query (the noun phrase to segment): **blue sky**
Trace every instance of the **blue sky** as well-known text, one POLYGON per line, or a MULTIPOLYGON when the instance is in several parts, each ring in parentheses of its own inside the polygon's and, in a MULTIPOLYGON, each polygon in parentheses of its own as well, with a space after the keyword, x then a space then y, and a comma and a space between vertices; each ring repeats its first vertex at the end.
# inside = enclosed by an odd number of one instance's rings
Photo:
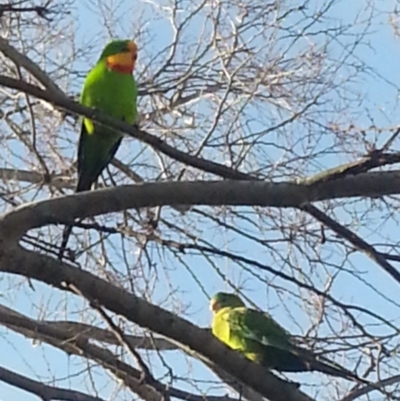
MULTIPOLYGON (((356 51, 356 56, 371 68, 368 74, 360 74, 350 80, 350 68, 343 67, 338 74, 337 87, 323 102, 328 111, 325 116, 334 115, 336 107, 344 107, 338 96, 348 90, 360 98, 359 107, 353 106, 342 117, 343 122, 350 121, 366 128, 373 124, 386 127, 398 124, 396 117, 398 111, 397 70, 400 60, 399 39, 393 36, 387 14, 376 11, 367 41, 369 45, 361 45, 356 51)), ((106 27, 101 16, 88 1, 76 2, 71 28, 75 33, 74 41, 78 47, 87 42, 95 46, 84 60, 77 60, 73 66, 82 78, 110 35, 129 38, 138 27, 139 16, 149 19, 146 28, 152 33, 152 40, 143 44, 137 39, 144 61, 169 44, 173 31, 164 19, 166 10, 157 11, 149 2, 138 2, 133 9, 129 1, 121 2, 111 23, 106 27)), ((153 301, 168 309, 176 307, 177 299, 167 297, 172 285, 181 291, 177 296, 190 307, 182 315, 203 327, 209 324, 210 318, 207 296, 230 287, 202 257, 188 253, 181 258, 187 263, 186 267, 168 253, 162 254, 156 246, 150 247, 152 259, 156 265, 150 276, 154 291, 153 301), (165 263, 170 268, 166 271, 161 268, 165 263)), ((321 255, 328 262, 344 262, 344 269, 359 270, 359 279, 343 271, 333 283, 332 294, 342 302, 361 306, 383 316, 394 324, 399 325, 399 309, 383 298, 378 296, 374 290, 384 293, 388 299, 397 299, 398 285, 364 254, 354 253, 346 259, 341 246, 320 246, 321 255), (364 284, 362 280, 373 283, 373 289, 364 284)), ((80 376, 67 377, 81 371, 84 366, 76 357, 70 357, 46 345, 33 347, 31 341, 2 329, 0 331, 3 366, 22 374, 58 385, 88 391, 80 376)), ((244 285, 247 295, 262 308, 270 310, 274 317, 292 332, 298 334, 311 323, 300 304, 288 293, 270 289, 256 277, 273 280, 273 284, 290 291, 297 291, 296 287, 255 268, 250 268, 251 274, 226 259, 215 259, 221 273, 236 285, 244 285)), ((47 318, 44 310, 39 310, 39 304, 46 305, 54 319, 80 319, 76 312, 84 304, 77 298, 35 283, 36 292, 31 292, 26 285, 17 291, 14 278, 2 276, 0 280, 1 301, 23 313, 47 318)), ((223 230, 194 214, 188 219, 205 239, 224 250, 231 251, 285 271, 284 255, 292 247, 288 243, 276 242, 270 252, 248 240, 223 230)), ((385 243, 389 237, 393 242, 398 228, 395 218, 382 225, 382 215, 375 209, 369 209, 370 200, 348 202, 349 207, 335 208, 335 215, 342 224, 352 221, 354 231, 370 243, 385 243), (356 226, 356 219, 349 214, 355 207, 360 218, 365 214, 369 220, 368 226, 356 226)), ((368 14, 363 0, 349 2, 342 0, 329 13, 329 18, 316 25, 315 29, 336 27, 344 23, 352 23, 357 13, 361 22, 368 14)), ((178 352, 165 355, 177 375, 185 376, 189 364, 193 364, 192 377, 203 380, 213 379, 212 375, 199 363, 178 352)), ((354 149, 343 149, 343 152, 320 157, 297 172, 299 177, 352 160, 354 149)), ((320 289, 324 286, 328 273, 335 271, 328 266, 324 272, 319 265, 308 265, 301 252, 296 251, 291 262, 305 268, 303 272, 299 270, 296 279, 307 282, 307 275, 320 276, 320 289)), ((139 165, 148 157, 155 159, 148 149, 137 159, 133 157, 144 146, 127 140, 117 155, 126 163, 139 163, 138 172, 146 174, 145 168, 139 165)), ((272 230, 272 223, 256 221, 259 231, 250 223, 241 220, 238 227, 270 241, 281 238, 281 233, 272 230)), ((37 399, 29 394, 0 383, 0 401, 21 398, 28 401, 37 399)), ((98 368, 95 380, 102 392, 101 396, 106 400, 115 388, 115 383, 98 368)), ((329 46, 327 56, 333 59, 340 56, 353 37, 349 36, 329 46)), ((290 56, 303 48, 308 41, 313 41, 318 48, 322 38, 310 36, 291 47, 282 60, 282 67, 290 56)), ((307 382, 303 390, 313 392, 312 384, 330 380, 320 375, 293 375, 307 382)), ((254 105, 249 105, 245 111, 256 118, 250 129, 256 131, 265 128, 262 118, 254 105)), ((378 335, 389 332, 380 327, 368 316, 358 315, 359 322, 369 325, 367 329, 378 335)), ((323 135, 313 151, 326 149, 335 145, 334 135, 323 135)), ((188 40, 194 42, 202 27, 200 17, 188 29, 188 40)), ((284 152, 266 146, 265 155, 273 161, 286 157, 284 152)), ((282 211, 286 224, 298 222, 299 213, 289 209, 282 211)), ((293 137, 301 137, 307 126, 304 121, 292 125, 293 137)), ((289 146, 292 137, 287 142, 278 131, 268 136, 268 140, 289 146)), ((152 356, 152 366, 156 376, 166 372, 158 358, 152 356)), ((162 212, 165 218, 174 218, 177 224, 183 224, 185 217, 176 216, 168 207, 162 212)), ((76 94, 83 83, 81 79, 72 81, 68 86, 69 92, 76 94)), ((396 2, 376 1, 377 7, 383 11, 392 9, 396 2)), ((276 180, 287 179, 291 172, 282 170, 271 173, 276 180)), ((146 66, 139 58, 138 75, 147 78, 146 66)), ((361 23, 348 28, 351 34, 360 33, 365 25, 361 23)), ((69 127, 66 131, 71 142, 78 140, 75 131, 69 127)), ((198 109, 199 113, 211 112, 210 106, 203 102, 198 109)), ((270 124, 280 120, 280 115, 269 112, 270 124)), ((71 146, 64 153, 73 160, 76 150, 71 146)), ((119 260, 119 240, 115 238, 115 261, 119 260)), ((221 156, 209 149, 202 156, 212 158, 221 156)), ((330 333, 325 321, 317 335, 330 333)), ((150 107, 149 98, 141 99, 142 110, 150 107)), ((256 219, 250 208, 236 209, 256 219)), ((195 391, 182 380, 174 385, 195 391)), ((382 144, 389 134, 382 133, 377 144, 382 144)), ((130 260, 133 266, 138 254, 130 252, 130 260)), ((287 26, 296 22, 297 15, 287 20, 287 26)), ((312 10, 319 2, 310 2, 307 9, 312 10)), ((320 226, 315 222, 310 226, 318 232, 320 226)), ((293 149, 300 154, 303 150, 300 145, 293 149)), ((326 236, 332 240, 335 236, 327 230, 326 236)), ((199 389, 208 389, 208 384, 199 384, 199 389)), ((213 394, 225 394, 224 390, 218 389, 213 394)), ((173 233, 170 237, 179 240, 184 240, 173 233)), ((185 6, 194 8, 194 3, 186 2, 185 6)), ((366 149, 356 149, 361 156, 366 149)), ((44 190, 39 197, 49 196, 44 190)), ((375 134, 368 133, 372 141, 375 134)), ((332 390, 328 386, 326 396, 332 390)), ((282 50, 286 42, 282 40, 282 50)))

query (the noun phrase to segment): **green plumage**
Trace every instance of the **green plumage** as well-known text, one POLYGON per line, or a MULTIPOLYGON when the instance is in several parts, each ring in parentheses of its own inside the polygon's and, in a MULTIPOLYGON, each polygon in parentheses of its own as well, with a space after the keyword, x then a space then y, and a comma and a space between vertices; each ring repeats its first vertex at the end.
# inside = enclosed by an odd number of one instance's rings
MULTIPOLYGON (((94 108, 108 115, 130 124, 135 124, 137 116, 137 87, 133 74, 120 71, 115 71, 108 66, 107 61, 108 57, 129 52, 130 40, 116 40, 107 44, 102 53, 97 63, 86 77, 80 99, 80 103, 87 107, 94 108)), ((113 129, 98 124, 87 118, 83 118, 81 128, 78 149, 78 180, 75 192, 89 191, 106 166, 110 163, 121 143, 123 134, 113 129)), ((59 253, 59 259, 62 258, 72 227, 66 225, 63 235, 62 244, 59 253)))
POLYGON ((324 358, 319 358, 309 351, 299 347, 293 342, 291 335, 266 313, 247 308, 239 297, 233 294, 219 292, 211 299, 211 306, 214 312, 212 324, 212 334, 233 349, 240 352, 250 359, 268 368, 279 371, 294 372, 310 371, 317 370, 332 375, 362 382, 366 382, 344 368, 324 358))
MULTIPOLYGON (((113 41, 106 46, 98 62, 88 75, 85 81, 80 100, 82 105, 98 110, 132 125, 136 122, 137 112, 136 104, 137 98, 137 88, 133 75, 110 70, 105 62, 108 56, 122 52, 127 48, 127 41, 113 41)), ((89 190, 98 177, 114 156, 122 140, 122 134, 112 129, 96 124, 85 118, 82 122, 78 151, 78 181, 76 192, 89 190)))

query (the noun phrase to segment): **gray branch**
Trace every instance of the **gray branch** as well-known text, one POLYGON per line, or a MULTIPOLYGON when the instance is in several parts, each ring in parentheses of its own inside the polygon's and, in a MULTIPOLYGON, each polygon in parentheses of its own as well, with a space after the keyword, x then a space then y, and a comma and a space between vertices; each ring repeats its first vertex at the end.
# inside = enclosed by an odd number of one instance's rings
POLYGON ((143 300, 85 271, 71 267, 52 258, 21 248, 16 248, 11 252, 0 252, 0 271, 35 279, 65 291, 69 291, 69 286, 73 285, 88 299, 95 300, 109 310, 122 316, 134 323, 167 338, 181 349, 191 355, 195 356, 209 365, 219 367, 242 383, 272 401, 312 401, 312 399, 292 385, 276 377, 265 368, 246 359, 214 338, 208 330, 202 330, 188 321, 143 300))
MULTIPOLYGON (((106 329, 96 327, 83 323, 71 321, 40 321, 32 319, 17 312, 3 305, 0 305, 0 323, 10 329, 34 340, 43 341, 54 344, 49 339, 44 328, 50 329, 50 334, 52 329, 63 332, 71 340, 78 340, 86 342, 93 340, 113 345, 120 345, 113 333, 106 329)), ((150 338, 143 336, 125 335, 126 340, 133 347, 138 349, 164 351, 180 349, 175 344, 171 343, 168 339, 156 337, 150 338)), ((250 388, 242 385, 216 366, 210 366, 208 367, 227 384, 233 388, 245 398, 250 401, 261 401, 262 397, 256 392, 250 388)), ((207 401, 237 401, 227 397, 220 397, 207 395, 207 401)), ((184 398, 188 401, 198 401, 194 395, 187 393, 184 398)))
POLYGON ((62 401, 104 401, 102 398, 90 396, 90 395, 78 391, 51 386, 47 385, 11 371, 0 366, 0 380, 8 384, 36 395, 43 400, 49 401, 53 400, 62 401))
POLYGON ((300 207, 305 204, 334 198, 373 197, 400 193, 400 171, 389 171, 387 172, 371 172, 320 183, 312 185, 290 182, 275 183, 260 181, 237 181, 231 180, 217 181, 175 182, 146 183, 139 185, 129 185, 70 195, 28 204, 15 209, 0 218, 1 230, 5 238, 14 240, 20 237, 29 230, 49 224, 58 224, 72 221, 77 218, 83 218, 135 208, 185 204, 186 205, 214 205, 281 207, 300 207))

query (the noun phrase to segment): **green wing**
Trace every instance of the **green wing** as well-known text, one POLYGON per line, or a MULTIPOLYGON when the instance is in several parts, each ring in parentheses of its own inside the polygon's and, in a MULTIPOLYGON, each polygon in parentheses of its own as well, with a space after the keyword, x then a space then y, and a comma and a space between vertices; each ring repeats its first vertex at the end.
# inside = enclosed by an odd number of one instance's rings
POLYGON ((241 308, 234 308, 225 316, 230 328, 241 335, 244 341, 241 343, 245 345, 243 351, 245 352, 262 354, 261 360, 268 366, 280 371, 300 371, 317 370, 329 374, 354 380, 361 382, 366 382, 348 370, 337 364, 324 358, 318 358, 311 352, 305 349, 300 348, 292 343, 290 334, 267 314, 254 310, 243 307, 241 308), (262 344, 262 348, 254 347, 252 341, 262 344), (251 340, 246 343, 245 340, 251 340))
POLYGON ((214 316, 212 327, 212 331, 215 336, 233 349, 243 353, 248 358, 262 364, 270 369, 274 369, 278 371, 297 372, 317 370, 335 376, 349 379, 364 383, 368 382, 339 365, 324 358, 318 358, 311 352, 292 343, 290 334, 266 313, 243 307, 223 307, 214 316))
POLYGON ((239 308, 233 308, 225 315, 231 329, 240 334, 245 338, 249 340, 255 341, 265 346, 276 347, 287 351, 293 347, 290 341, 290 334, 283 328, 270 316, 268 314, 244 307, 239 308))
POLYGON ((116 153, 122 141, 122 136, 115 141, 113 137, 108 140, 100 141, 89 135, 84 125, 82 123, 78 149, 78 167, 78 182, 76 188, 76 192, 80 192, 90 190, 93 183, 96 182, 101 173, 107 166, 109 164, 116 153))

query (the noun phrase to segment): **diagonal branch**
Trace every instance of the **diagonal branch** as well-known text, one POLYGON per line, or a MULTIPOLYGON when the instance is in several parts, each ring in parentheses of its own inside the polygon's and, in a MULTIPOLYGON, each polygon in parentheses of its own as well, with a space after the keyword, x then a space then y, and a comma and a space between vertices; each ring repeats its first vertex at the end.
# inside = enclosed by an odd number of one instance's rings
MULTIPOLYGON (((365 386, 367 387, 357 388, 352 391, 347 395, 339 401, 353 401, 360 397, 369 393, 375 389, 368 386, 365 386)), ((381 386, 387 386, 395 384, 400 382, 400 375, 396 375, 380 381, 378 384, 381 386)))
MULTIPOLYGON (((0 76, 0 84, 32 95, 49 102, 58 107, 76 114, 87 116, 98 122, 115 128, 153 147, 174 159, 186 164, 228 179, 255 180, 253 176, 239 172, 217 163, 189 155, 170 146, 158 138, 91 109, 86 108, 78 103, 71 101, 58 87, 52 88, 47 85, 45 91, 33 85, 4 76, 0 76)), ((349 166, 322 173, 307 183, 309 188, 313 193, 318 195, 323 187, 330 181, 337 184, 340 177, 358 173, 375 167, 398 161, 398 155, 390 156, 376 151, 368 157, 349 166)), ((329 217, 307 204, 313 201, 322 200, 308 194, 307 198, 300 201, 297 197, 297 205, 290 202, 286 204, 280 202, 276 204, 272 203, 258 205, 262 206, 299 207, 315 217, 317 212, 321 220, 329 221, 329 217)), ((358 248, 370 255, 377 263, 399 281, 397 271, 377 252, 369 244, 358 241, 358 248)), ((32 71, 32 65, 28 64, 30 60, 11 47, 3 40, 0 45, 2 51, 11 58, 19 58, 19 65, 26 67, 34 75, 40 80, 42 71, 37 67, 37 71, 32 71)), ((376 196, 397 193, 396 188, 400 187, 392 181, 380 186, 380 190, 372 194, 370 192, 367 196, 376 196)), ((347 240, 355 234, 332 220, 330 227, 347 240)), ((331 187, 334 191, 329 195, 330 200, 338 195, 343 189, 331 187)), ((369 191, 370 187, 365 183, 359 196, 366 196, 363 191, 369 191)), ((19 237, 24 233, 20 230, 15 236, 19 237)), ((184 200, 176 203, 190 204, 184 200)), ((205 204, 214 204, 208 199, 205 204)), ((254 202, 239 204, 254 205, 254 202)), ((352 177, 348 177, 346 183, 350 182, 352 177)), ((22 225, 26 232, 29 227, 22 225)), ((49 222, 55 222, 51 218, 49 222)), ((19 225, 13 225, 14 229, 19 225)))
POLYGON ((392 153, 387 153, 377 150, 368 155, 363 157, 360 159, 353 162, 341 165, 335 167, 321 172, 311 177, 305 179, 301 181, 310 185, 316 185, 328 181, 336 180, 351 175, 356 175, 364 173, 374 168, 384 166, 400 163, 400 152, 392 153))
POLYGON ((64 291, 68 291, 71 285, 75 286, 85 297, 96 300, 107 309, 124 317, 130 321, 168 338, 180 348, 191 355, 195 354, 200 359, 212 365, 218 366, 244 384, 273 401, 312 401, 307 395, 301 392, 294 386, 276 377, 263 367, 246 359, 217 340, 207 331, 202 330, 188 321, 158 307, 85 271, 73 268, 63 262, 61 267, 59 261, 18 247, 11 253, 0 252, 0 271, 20 275, 41 281, 64 291))
MULTIPOLYGON (((12 330, 32 339, 39 341, 46 341, 50 343, 48 337, 43 333, 53 333, 45 330, 55 329, 56 334, 62 332, 69 339, 68 342, 73 339, 86 343, 93 340, 114 345, 120 345, 114 334, 107 330, 78 322, 70 321, 52 321, 34 320, 0 304, 0 324, 12 330)), ((169 350, 176 350, 180 348, 165 338, 155 337, 150 338, 143 336, 125 335, 124 336, 127 344, 138 349, 164 351, 169 350)), ((241 384, 221 369, 214 365, 207 364, 208 367, 227 384, 233 388, 245 398, 250 401, 262 401, 262 397, 250 388, 241 384)), ((202 401, 198 396, 190 393, 186 393, 169 386, 169 394, 177 398, 182 398, 188 401, 202 401)), ((238 401, 226 396, 222 397, 207 395, 207 401, 238 401)), ((157 387, 160 392, 166 389, 157 387)), ((201 329, 208 331, 210 329, 201 329)))
POLYGON ((10 385, 34 394, 45 401, 97 401, 104 401, 102 398, 91 396, 82 392, 53 386, 50 386, 34 380, 4 368, 0 366, 0 380, 10 385))
POLYGON ((378 252, 369 244, 360 237, 322 212, 315 206, 309 204, 301 207, 301 210, 305 211, 343 238, 344 238, 349 242, 357 249, 363 252, 380 266, 396 281, 400 284, 400 272, 391 265, 382 254, 378 252))
MULTIPOLYGON (((58 89, 54 90, 51 88, 43 90, 34 85, 5 76, 0 76, 0 85, 14 89, 46 101, 68 112, 90 118, 99 123, 116 129, 140 141, 149 145, 173 159, 182 163, 216 175, 226 179, 243 180, 258 180, 255 176, 238 171, 218 163, 195 156, 192 156, 169 145, 157 137, 128 124, 93 109, 88 108, 68 98, 63 92, 58 89)), ((376 152, 360 160, 343 166, 339 166, 329 170, 320 173, 304 182, 310 185, 317 184, 342 178, 350 174, 355 175, 376 167, 400 162, 399 154, 389 154, 376 152)))
MULTIPOLYGON (((188 401, 205 401, 202 396, 194 394, 154 381, 151 386, 146 383, 142 382, 142 376, 140 371, 121 361, 111 352, 98 346, 91 344, 79 335, 72 335, 40 321, 33 320, 28 317, 10 310, 4 307, 0 307, 0 323, 14 331, 28 337, 38 339, 64 351, 64 352, 93 360, 111 372, 114 376, 120 380, 129 388, 140 396, 145 400, 160 401, 160 397, 159 393, 165 393, 173 397, 188 401)), ((220 397, 214 397, 210 396, 211 401, 222 401, 220 397)), ((226 399, 225 401, 237 401, 232 399, 226 399)))
POLYGON ((191 155, 174 148, 163 141, 163 140, 144 131, 139 130, 136 126, 132 126, 93 109, 88 108, 78 103, 71 100, 64 94, 57 94, 49 90, 43 90, 34 85, 5 76, 0 76, 0 85, 23 92, 50 103, 68 112, 90 118, 100 124, 114 128, 140 141, 149 145, 173 159, 201 170, 215 174, 222 177, 234 179, 251 179, 250 175, 237 171, 218 163, 191 155))
MULTIPOLYGON (((120 345, 126 348, 127 350, 136 361, 141 369, 141 381, 146 384, 150 386, 154 386, 157 382, 150 370, 140 355, 130 344, 122 330, 114 323, 112 319, 103 309, 96 300, 87 299, 75 286, 71 285, 71 291, 84 298, 89 302, 92 308, 98 312, 100 316, 104 319, 109 326, 110 330, 118 341, 120 345)), ((163 392, 163 399, 166 401, 170 401, 169 395, 165 392, 163 392)))
MULTIPOLYGON (((65 96, 64 92, 60 89, 56 83, 33 61, 28 57, 22 53, 18 51, 15 47, 11 46, 6 39, 0 37, 0 51, 17 65, 23 68, 27 71, 45 88, 53 93, 58 96, 65 96)), ((1 6, 0 8, 0 14, 1 12, 1 6)))

